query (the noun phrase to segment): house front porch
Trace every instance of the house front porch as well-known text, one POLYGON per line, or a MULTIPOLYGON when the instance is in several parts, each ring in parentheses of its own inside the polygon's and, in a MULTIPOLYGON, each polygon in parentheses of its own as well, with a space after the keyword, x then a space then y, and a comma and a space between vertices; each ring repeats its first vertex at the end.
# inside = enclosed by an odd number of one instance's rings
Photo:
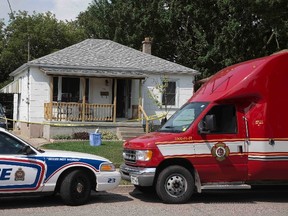
MULTIPOLYGON (((142 134, 146 131, 148 131, 148 123, 144 130, 141 117, 142 115, 147 122, 148 118, 141 105, 137 106, 134 106, 133 115, 133 119, 121 118, 116 118, 115 104, 91 104, 87 103, 65 102, 44 103, 44 116, 45 120, 42 126, 43 136, 44 138, 49 140, 62 135, 73 136, 74 133, 84 132, 93 133, 97 129, 101 131, 110 131, 117 134, 119 139, 135 137, 142 134)), ((33 127, 42 127, 36 125, 33 127)))

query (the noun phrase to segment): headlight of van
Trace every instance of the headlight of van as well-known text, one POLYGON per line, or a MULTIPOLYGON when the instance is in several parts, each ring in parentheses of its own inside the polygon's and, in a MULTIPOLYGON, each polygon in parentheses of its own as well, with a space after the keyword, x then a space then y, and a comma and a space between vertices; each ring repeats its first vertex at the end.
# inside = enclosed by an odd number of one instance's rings
POLYGON ((137 150, 136 153, 136 160, 141 161, 147 161, 151 160, 152 156, 152 151, 150 150, 137 150))

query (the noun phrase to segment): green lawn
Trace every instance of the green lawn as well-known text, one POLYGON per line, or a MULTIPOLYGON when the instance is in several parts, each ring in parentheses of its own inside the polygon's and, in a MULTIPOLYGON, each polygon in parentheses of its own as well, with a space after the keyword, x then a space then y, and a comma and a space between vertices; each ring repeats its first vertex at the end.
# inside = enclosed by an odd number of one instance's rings
POLYGON ((99 146, 90 146, 89 141, 68 141, 66 142, 52 143, 41 146, 41 148, 46 149, 64 150, 69 151, 81 152, 93 154, 104 157, 112 161, 117 168, 124 162, 123 160, 122 153, 123 149, 122 146, 123 142, 121 141, 102 141, 102 144, 99 146))

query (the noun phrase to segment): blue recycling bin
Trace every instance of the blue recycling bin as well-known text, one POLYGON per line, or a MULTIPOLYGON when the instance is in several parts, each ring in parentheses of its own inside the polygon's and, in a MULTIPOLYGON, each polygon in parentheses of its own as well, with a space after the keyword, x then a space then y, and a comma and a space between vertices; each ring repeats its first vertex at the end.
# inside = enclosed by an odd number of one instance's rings
POLYGON ((89 134, 90 146, 97 146, 101 145, 101 134, 99 133, 91 133, 89 134))

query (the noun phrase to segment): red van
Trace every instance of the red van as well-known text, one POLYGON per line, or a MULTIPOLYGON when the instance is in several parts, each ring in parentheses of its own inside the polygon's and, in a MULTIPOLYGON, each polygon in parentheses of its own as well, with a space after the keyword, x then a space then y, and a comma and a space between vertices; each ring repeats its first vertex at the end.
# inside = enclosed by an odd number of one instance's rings
POLYGON ((288 101, 287 97, 288 91, 288 51, 230 66, 218 72, 197 91, 186 104, 171 117, 160 130, 125 142, 123 154, 125 162, 120 168, 123 179, 130 180, 139 190, 155 189, 159 197, 166 203, 183 203, 188 201, 194 193, 200 193, 202 188, 214 186, 228 186, 232 187, 249 186, 256 184, 288 184, 288 101))

